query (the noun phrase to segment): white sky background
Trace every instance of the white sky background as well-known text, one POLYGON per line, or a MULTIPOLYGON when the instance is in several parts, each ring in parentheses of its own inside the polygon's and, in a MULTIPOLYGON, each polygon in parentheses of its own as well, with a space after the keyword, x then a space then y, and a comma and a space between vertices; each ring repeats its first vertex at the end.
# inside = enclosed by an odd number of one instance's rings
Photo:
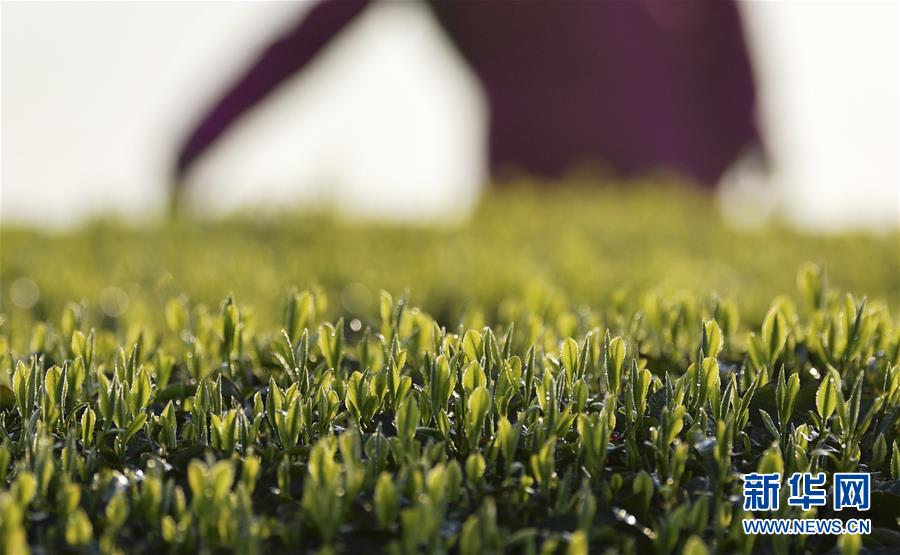
POLYGON ((900 222, 900 96, 898 81, 900 74, 900 4, 893 1, 876 2, 863 0, 818 2, 761 1, 740 3, 761 95, 761 124, 775 168, 769 186, 782 213, 800 226, 827 229, 854 227, 896 228, 900 222))
MULTIPOLYGON (((0 212, 4 221, 23 221, 55 227, 76 223, 91 215, 111 211, 132 219, 155 218, 164 208, 166 179, 176 145, 196 116, 285 24, 290 24, 304 7, 288 3, 143 3, 2 4, 0 212)), ((244 120, 199 165, 192 184, 193 199, 202 213, 219 213, 247 206, 310 201, 334 205, 345 213, 432 220, 463 214, 474 204, 484 175, 485 105, 477 85, 420 6, 409 2, 375 4, 306 75, 282 88, 263 108, 244 120)), ((766 185, 777 210, 802 226, 829 229, 856 227, 896 228, 900 219, 898 48, 898 5, 893 2, 761 2, 742 4, 762 93, 762 122, 776 167, 766 185)), ((743 208, 761 176, 740 172, 725 197, 743 208)))

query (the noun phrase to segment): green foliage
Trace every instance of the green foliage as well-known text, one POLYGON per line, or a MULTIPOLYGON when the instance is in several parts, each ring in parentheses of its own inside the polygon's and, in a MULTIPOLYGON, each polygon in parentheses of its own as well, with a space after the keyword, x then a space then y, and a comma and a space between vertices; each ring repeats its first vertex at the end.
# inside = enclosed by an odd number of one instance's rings
MULTIPOLYGON (((248 224, 211 224, 245 268, 212 276, 210 257, 224 256, 218 241, 202 254, 188 229, 180 264, 162 247, 175 279, 195 300, 141 263, 132 270, 112 268, 108 279, 133 278, 132 307, 121 318, 68 298, 91 297, 101 277, 82 260, 73 263, 66 280, 48 281, 39 268, 80 234, 47 239, 48 250, 26 255, 23 231, 4 242, 3 277, 15 278, 24 267, 47 294, 43 305, 4 311, 0 334, 0 538, 7 552, 206 552, 585 553, 612 551, 645 553, 856 552, 868 546, 896 550, 896 515, 879 513, 879 504, 896 508, 900 460, 900 329, 885 299, 896 301, 895 278, 860 277, 857 290, 873 295, 869 299, 830 288, 819 266, 803 266, 797 278, 799 292, 769 300, 780 254, 739 245, 756 240, 700 224, 680 237, 716 250, 715 236, 747 272, 737 300, 708 295, 710 265, 695 261, 669 268, 689 286, 679 293, 639 286, 625 294, 609 285, 640 268, 654 274, 656 262, 631 258, 593 222, 586 232, 618 261, 598 278, 601 261, 561 215, 558 229, 503 239, 504 226, 482 223, 458 233, 424 232, 412 254, 403 253, 408 234, 378 230, 390 247, 351 248, 362 235, 334 223, 321 224, 341 256, 372 263, 371 276, 349 275, 346 265, 321 265, 323 286, 279 294, 268 255, 278 253, 285 275, 305 277, 326 259, 312 234, 262 226, 271 250, 242 235, 248 224), (872 472, 874 539, 748 538, 740 530, 740 475, 750 472, 839 471, 872 472), (447 275, 442 285, 421 270, 434 255, 447 275), (228 283, 236 293, 220 304, 203 298, 228 283), (565 254, 546 269, 534 264, 545 250, 565 254), (459 246, 479 241, 501 233, 487 251, 459 246), (296 268, 284 253, 307 240, 296 268), (383 285, 411 294, 393 295, 376 289, 383 285)), ((834 240, 849 267, 857 253, 881 253, 880 243, 845 246, 834 240)), ((550 213, 583 210, 571 200, 549 202, 550 213)), ((509 209, 521 216, 534 208, 528 199, 509 209)), ((694 205, 685 216, 664 209, 660 220, 682 222, 694 205)), ((834 284, 858 278, 844 267, 834 284)), ((631 226, 610 210, 611 226, 631 226)), ((790 239, 813 248, 819 243, 799 236, 790 239)), ((583 202, 595 209, 602 198, 588 196, 583 202)), ((661 267, 672 261, 660 249, 661 267)))
MULTIPOLYGON (((538 334, 503 326, 450 330, 420 310, 382 293, 379 313, 369 322, 390 335, 322 321, 311 307, 326 305, 323 293, 291 291, 282 333, 246 332, 241 315, 253 312, 229 296, 218 315, 179 300, 166 304, 166 330, 144 327, 134 335, 99 329, 67 310, 58 329, 48 322, 36 323, 26 350, 40 337, 41 352, 29 353, 3 335, 10 393, 0 420, 3 534, 8 545, 115 551, 138 544, 142 549, 188 552, 198 549, 253 551, 307 546, 352 551, 370 543, 389 550, 476 553, 527 548, 585 553, 603 544, 649 551, 728 552, 767 547, 766 540, 750 542, 737 531, 733 504, 742 473, 821 469, 870 471, 878 484, 896 480, 900 470, 896 411, 900 408, 899 332, 884 306, 853 301, 832 291, 802 319, 787 296, 777 299, 757 333, 737 328, 716 302, 705 306, 684 302, 678 309, 693 327, 622 312, 609 316, 588 315, 563 329, 583 338, 580 342, 525 307, 519 321, 543 323, 538 334), (50 512, 55 518, 31 521, 34 511, 50 512), (552 519, 573 523, 560 532, 552 519), (821 345, 838 345, 831 355, 821 345)), ((807 545, 829 546, 827 539, 808 539, 807 545)), ((851 551, 856 544, 847 539, 839 547, 851 551)))
MULTIPOLYGON (((167 221, 139 228, 124 222, 101 221, 67 234, 1 225, 0 304, 16 332, 31 337, 31 321, 51 317, 57 324, 64 310, 70 309, 71 330, 89 311, 90 317, 127 332, 133 325, 197 331, 199 323, 186 300, 216 308, 229 293, 242 302, 252 301, 254 311, 240 310, 237 319, 244 332, 284 328, 295 345, 303 328, 316 335, 316 323, 381 315, 381 322, 372 328, 390 341, 399 298, 378 299, 381 288, 396 294, 410 289, 413 301, 444 322, 461 322, 471 306, 494 323, 516 320, 524 334, 536 323, 516 319, 517 305, 503 302, 513 293, 545 313, 554 326, 562 309, 588 304, 595 307, 636 306, 643 292, 705 296, 713 292, 734 299, 734 307, 722 303, 713 315, 727 338, 731 333, 727 320, 739 316, 750 325, 759 326, 775 293, 794 289, 796 269, 807 260, 817 261, 800 273, 802 307, 813 310, 824 304, 828 285, 864 294, 895 309, 900 301, 900 234, 816 236, 775 225, 752 231, 735 230, 717 215, 713 197, 637 182, 603 188, 593 180, 573 176, 570 188, 554 183, 506 187, 490 194, 469 223, 428 229, 338 221, 327 216, 306 213, 256 214, 214 221, 167 221), (11 297, 11 285, 18 279, 32 280, 40 296, 30 307, 11 297), (128 305, 108 307, 110 290, 126 301, 128 305), (312 283, 322 286, 301 292, 291 288, 312 283), (323 291, 331 302, 321 303, 323 291)), ((645 311, 649 318, 678 318, 670 304, 645 311)), ((484 323, 466 326, 481 332, 484 323)))

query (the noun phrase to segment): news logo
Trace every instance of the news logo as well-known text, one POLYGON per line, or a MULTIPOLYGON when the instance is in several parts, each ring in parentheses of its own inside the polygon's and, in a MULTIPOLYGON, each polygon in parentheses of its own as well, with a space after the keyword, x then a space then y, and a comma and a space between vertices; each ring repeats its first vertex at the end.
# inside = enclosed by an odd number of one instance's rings
MULTIPOLYGON (((744 500, 743 509, 756 512, 778 511, 781 485, 781 473, 751 473, 744 476, 743 496, 744 500)), ((833 508, 836 512, 846 508, 867 511, 870 507, 871 485, 871 475, 867 473, 834 473, 833 478, 833 508)), ((822 471, 816 474, 806 473, 793 473, 787 481, 789 487, 788 506, 809 510, 812 507, 825 506, 827 502, 826 474, 822 471)))
MULTIPOLYGON (((867 534, 871 532, 871 519, 851 519, 844 521, 836 518, 826 519, 774 518, 759 519, 749 518, 742 521, 745 534, 789 535, 808 534, 830 534, 834 535, 853 534, 867 534)), ((752 512, 778 511, 782 484, 780 473, 751 473, 744 476, 743 493, 743 509, 752 512)), ((846 509, 865 511, 871 507, 871 476, 867 473, 847 473, 833 474, 832 506, 835 511, 846 509)), ((811 508, 826 506, 828 499, 827 477, 824 472, 814 473, 792 473, 787 480, 788 492, 787 505, 807 511, 811 508)))

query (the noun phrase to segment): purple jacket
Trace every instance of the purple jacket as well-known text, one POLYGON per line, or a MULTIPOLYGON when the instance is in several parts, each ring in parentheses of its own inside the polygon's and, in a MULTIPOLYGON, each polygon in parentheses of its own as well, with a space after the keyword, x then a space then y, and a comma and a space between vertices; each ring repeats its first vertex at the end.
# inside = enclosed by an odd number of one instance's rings
MULTIPOLYGON (((737 9, 733 1, 662 2, 658 1, 432 1, 428 3, 438 21, 483 84, 490 107, 489 145, 492 168, 513 167, 543 176, 558 176, 579 161, 602 160, 625 174, 658 169, 673 170, 703 185, 713 186, 744 148, 760 143, 755 120, 755 94, 752 73, 737 9)), ((300 72, 336 34, 363 11, 371 0, 322 0, 287 33, 272 43, 196 124, 179 151, 175 174, 182 178, 196 160, 244 113, 251 109, 288 78, 300 72)))

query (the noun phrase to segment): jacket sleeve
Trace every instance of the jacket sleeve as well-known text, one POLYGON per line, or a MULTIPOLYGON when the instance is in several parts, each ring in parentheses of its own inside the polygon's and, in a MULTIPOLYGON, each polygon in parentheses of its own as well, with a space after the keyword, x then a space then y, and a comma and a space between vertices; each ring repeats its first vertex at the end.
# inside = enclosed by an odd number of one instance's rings
POLYGON ((196 160, 224 134, 243 114, 265 98, 283 82, 306 66, 327 43, 347 24, 363 11, 370 0, 322 0, 284 34, 269 45, 244 73, 210 109, 202 115, 179 148, 175 168, 176 181, 180 182, 196 160))

